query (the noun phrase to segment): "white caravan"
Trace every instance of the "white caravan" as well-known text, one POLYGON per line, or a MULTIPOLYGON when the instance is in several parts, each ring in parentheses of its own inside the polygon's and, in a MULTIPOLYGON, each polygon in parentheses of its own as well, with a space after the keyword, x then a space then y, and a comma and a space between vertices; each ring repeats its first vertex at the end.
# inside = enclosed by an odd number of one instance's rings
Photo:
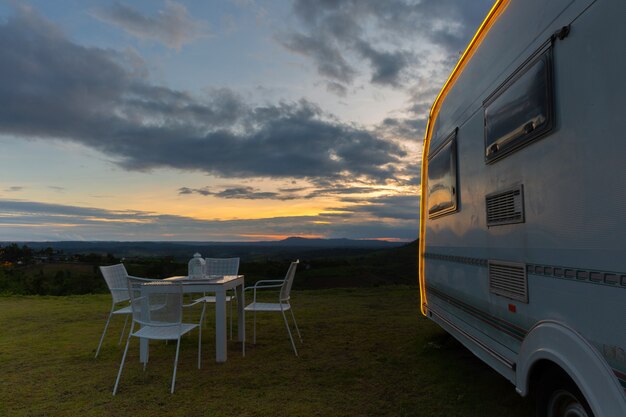
POLYGON ((420 285, 422 313, 440 325, 513 384, 521 395, 535 394, 539 416, 626 417, 626 0, 506 0, 496 2, 432 106, 424 143, 420 233, 420 285))

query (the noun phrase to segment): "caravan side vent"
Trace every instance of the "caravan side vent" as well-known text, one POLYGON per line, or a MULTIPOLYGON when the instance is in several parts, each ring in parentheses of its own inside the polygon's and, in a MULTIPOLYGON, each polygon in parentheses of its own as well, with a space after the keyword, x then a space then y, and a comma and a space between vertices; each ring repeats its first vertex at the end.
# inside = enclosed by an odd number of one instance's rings
POLYGON ((488 261, 489 288, 492 293, 523 302, 528 304, 528 291, 526 270, 526 266, 523 264, 498 261, 488 261))
POLYGON ((523 186, 520 185, 515 188, 500 192, 491 194, 486 197, 487 226, 494 226, 507 224, 520 223, 525 222, 524 213, 523 186))

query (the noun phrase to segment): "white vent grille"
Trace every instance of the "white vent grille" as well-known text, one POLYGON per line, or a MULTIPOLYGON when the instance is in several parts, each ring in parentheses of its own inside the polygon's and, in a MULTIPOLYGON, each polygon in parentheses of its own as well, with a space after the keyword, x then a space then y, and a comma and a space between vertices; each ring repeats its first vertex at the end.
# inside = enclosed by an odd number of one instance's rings
POLYGON ((499 295, 526 303, 528 303, 528 291, 526 269, 524 264, 496 261, 488 261, 488 268, 490 291, 499 295))
POLYGON ((488 195, 486 198, 487 226, 494 226, 507 224, 520 223, 524 222, 523 186, 521 186, 505 191, 488 195))

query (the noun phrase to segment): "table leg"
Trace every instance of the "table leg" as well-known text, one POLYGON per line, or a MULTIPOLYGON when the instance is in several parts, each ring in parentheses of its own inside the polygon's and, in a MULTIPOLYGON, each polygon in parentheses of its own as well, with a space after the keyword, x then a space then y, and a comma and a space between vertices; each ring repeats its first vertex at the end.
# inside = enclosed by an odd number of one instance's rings
POLYGON ((215 305, 216 313, 216 362, 226 362, 227 358, 227 349, 226 338, 227 334, 226 329, 226 311, 225 292, 224 287, 216 290, 215 297, 216 295, 216 301, 215 305))

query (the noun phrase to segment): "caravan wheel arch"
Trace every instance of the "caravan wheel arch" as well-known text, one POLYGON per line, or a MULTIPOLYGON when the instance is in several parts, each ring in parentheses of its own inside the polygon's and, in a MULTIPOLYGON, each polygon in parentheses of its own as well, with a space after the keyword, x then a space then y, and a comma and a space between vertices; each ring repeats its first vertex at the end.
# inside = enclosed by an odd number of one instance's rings
POLYGON ((563 324, 555 321, 542 321, 532 328, 524 340, 522 344, 516 369, 516 390, 523 396, 533 392, 543 372, 552 366, 557 366, 571 378, 581 391, 593 411, 599 416, 606 415, 603 410, 607 404, 621 405, 621 415, 626 416, 626 408, 622 400, 622 394, 617 388, 619 384, 615 375, 595 349, 579 333, 563 324), (616 383, 610 384, 605 383, 612 380, 616 383))

